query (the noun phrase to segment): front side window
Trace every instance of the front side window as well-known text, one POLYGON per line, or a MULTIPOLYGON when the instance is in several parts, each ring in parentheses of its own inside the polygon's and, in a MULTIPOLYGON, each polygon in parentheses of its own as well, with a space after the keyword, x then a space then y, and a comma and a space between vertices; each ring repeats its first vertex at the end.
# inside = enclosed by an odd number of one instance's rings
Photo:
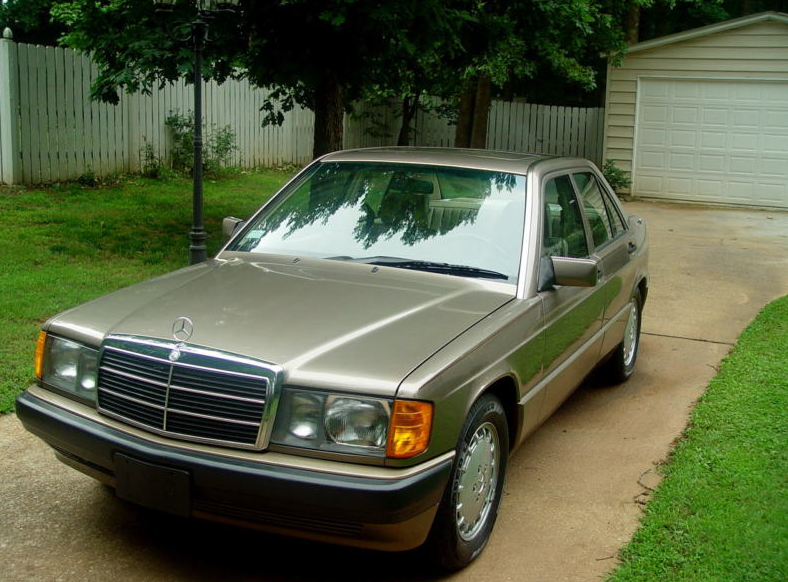
POLYGON ((519 270, 523 235, 526 194, 524 176, 506 173, 472 169, 375 162, 325 162, 316 165, 285 192, 247 227, 244 235, 227 248, 233 251, 292 255, 361 262, 516 282, 519 270))
POLYGON ((544 186, 544 201, 543 244, 542 255, 578 258, 588 257, 588 248, 580 209, 569 176, 564 175, 548 180, 544 186))

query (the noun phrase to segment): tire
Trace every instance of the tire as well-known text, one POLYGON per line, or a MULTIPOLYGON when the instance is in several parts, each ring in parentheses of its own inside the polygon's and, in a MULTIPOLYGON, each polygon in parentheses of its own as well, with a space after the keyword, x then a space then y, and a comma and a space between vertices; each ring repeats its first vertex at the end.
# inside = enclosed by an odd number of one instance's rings
POLYGON ((629 311, 622 341, 613 351, 609 359, 602 367, 602 375, 607 383, 616 384, 626 381, 632 374, 634 370, 638 351, 641 326, 642 300, 640 291, 636 289, 631 298, 629 304, 629 311))
POLYGON ((509 451, 508 425, 502 404, 494 395, 488 394, 478 399, 472 407, 464 424, 456 450, 454 465, 427 543, 430 558, 442 569, 454 571, 465 567, 477 557, 486 545, 493 528, 501 499, 509 451))

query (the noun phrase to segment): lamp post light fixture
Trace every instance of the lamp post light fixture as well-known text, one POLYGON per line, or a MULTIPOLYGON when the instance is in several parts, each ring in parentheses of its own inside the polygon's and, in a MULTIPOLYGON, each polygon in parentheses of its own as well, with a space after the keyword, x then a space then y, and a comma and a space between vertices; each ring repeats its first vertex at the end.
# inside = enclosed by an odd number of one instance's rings
MULTIPOLYGON (((194 52, 193 65, 194 98, 193 163, 193 224, 190 232, 189 263, 194 264, 205 261, 207 257, 205 241, 206 237, 203 221, 203 170, 202 153, 203 147, 202 124, 202 53, 208 32, 208 20, 217 12, 235 8, 240 4, 240 0, 192 0, 194 13, 189 23, 194 52)), ((172 10, 180 2, 176 0, 153 0, 154 5, 161 10, 172 10)))
MULTIPOLYGON (((192 0, 196 9, 212 11, 224 8, 231 8, 236 7, 240 4, 240 0, 192 0)), ((153 0, 155 5, 162 8, 173 7, 178 4, 180 0, 153 0)))

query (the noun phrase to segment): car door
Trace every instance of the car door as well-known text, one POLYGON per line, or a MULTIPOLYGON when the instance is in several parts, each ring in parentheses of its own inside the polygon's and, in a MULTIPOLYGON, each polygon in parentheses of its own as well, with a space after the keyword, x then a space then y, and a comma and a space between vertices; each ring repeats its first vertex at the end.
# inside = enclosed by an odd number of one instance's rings
POLYGON ((599 271, 602 276, 602 283, 604 290, 604 311, 602 325, 606 331, 601 355, 605 354, 620 342, 623 332, 622 321, 620 315, 628 303, 632 289, 633 269, 629 267, 632 249, 625 221, 611 195, 592 171, 588 170, 572 172, 572 178, 577 190, 590 235, 593 252, 592 256, 599 261, 599 271))
POLYGON ((605 295, 604 285, 600 283, 593 287, 574 287, 554 285, 551 281, 552 273, 551 257, 590 258, 589 239, 585 220, 569 173, 546 175, 542 183, 542 227, 538 293, 542 297, 545 313, 545 396, 542 404, 540 418, 545 419, 564 401, 598 360, 601 346, 601 332, 605 295))

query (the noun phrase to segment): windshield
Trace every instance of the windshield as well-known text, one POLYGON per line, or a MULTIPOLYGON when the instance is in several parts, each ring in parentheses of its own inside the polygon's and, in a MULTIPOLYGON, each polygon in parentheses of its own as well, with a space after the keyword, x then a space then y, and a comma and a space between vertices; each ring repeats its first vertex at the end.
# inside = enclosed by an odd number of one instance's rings
POLYGON ((525 176, 473 169, 372 162, 317 163, 247 227, 243 236, 232 243, 227 250, 327 258, 449 273, 455 275, 516 281, 519 269, 525 208, 525 176))

